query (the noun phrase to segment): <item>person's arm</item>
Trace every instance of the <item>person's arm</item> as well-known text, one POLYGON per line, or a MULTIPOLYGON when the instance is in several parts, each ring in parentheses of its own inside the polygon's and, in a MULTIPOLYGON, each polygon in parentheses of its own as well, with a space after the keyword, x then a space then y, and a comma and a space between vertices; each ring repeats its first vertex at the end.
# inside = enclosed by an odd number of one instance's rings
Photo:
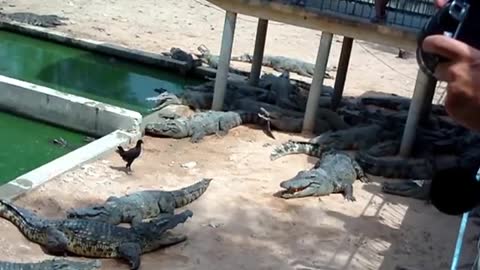
MULTIPOLYGON (((480 51, 460 41, 441 35, 434 35, 426 38, 422 45, 423 49, 427 52, 441 55, 451 61, 439 64, 435 71, 435 77, 440 81, 444 81, 448 83, 445 104, 446 109, 450 116, 465 127, 478 131, 480 131, 480 51)), ((436 0, 436 5, 440 7, 447 2, 444 0, 436 0)))

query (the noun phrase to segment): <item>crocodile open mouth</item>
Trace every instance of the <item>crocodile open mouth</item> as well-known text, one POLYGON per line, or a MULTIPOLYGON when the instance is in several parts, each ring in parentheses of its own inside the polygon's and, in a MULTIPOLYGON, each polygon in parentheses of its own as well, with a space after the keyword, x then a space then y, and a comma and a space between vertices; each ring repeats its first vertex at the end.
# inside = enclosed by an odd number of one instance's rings
POLYGON ((282 190, 282 192, 280 193, 285 194, 293 194, 301 191, 305 189, 306 188, 308 187, 301 187, 299 188, 290 188, 282 190))

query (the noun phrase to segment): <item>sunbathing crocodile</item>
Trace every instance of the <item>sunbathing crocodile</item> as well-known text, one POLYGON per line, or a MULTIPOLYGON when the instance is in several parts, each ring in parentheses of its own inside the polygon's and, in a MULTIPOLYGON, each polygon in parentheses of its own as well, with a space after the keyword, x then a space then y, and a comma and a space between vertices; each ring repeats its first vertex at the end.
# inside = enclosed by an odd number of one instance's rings
POLYGON ((367 149, 379 142, 399 135, 392 132, 384 130, 382 126, 376 124, 355 126, 334 131, 326 132, 308 141, 312 143, 330 147, 330 148, 340 150, 352 150, 367 149))
MULTIPOLYGON (((408 111, 412 99, 400 96, 392 95, 390 96, 368 97, 364 97, 360 98, 360 102, 365 105, 373 105, 389 109, 398 111, 403 110, 408 111)), ((432 104, 432 113, 439 115, 446 116, 447 114, 445 109, 443 105, 432 104)))
POLYGON ((46 219, 38 216, 26 209, 18 207, 4 200, 0 200, 0 216, 12 222, 24 235, 27 239, 40 245, 49 253, 57 255, 70 253, 81 256, 99 258, 120 258, 128 261, 132 270, 138 270, 141 262, 140 257, 142 253, 149 252, 185 241, 187 237, 183 235, 175 235, 167 231, 184 222, 194 214, 189 210, 172 216, 154 219, 130 228, 126 228, 105 223, 87 220, 73 219, 46 219))
MULTIPOLYGON (((301 133, 303 128, 303 118, 299 117, 282 115, 281 113, 275 112, 271 113, 264 108, 260 107, 261 112, 260 116, 264 117, 270 121, 271 128, 277 130, 285 132, 296 133, 301 133)), ((313 132, 315 134, 320 134, 331 130, 337 128, 335 125, 333 125, 328 121, 319 117, 315 119, 315 124, 313 132)))
MULTIPOLYGON (((220 56, 211 54, 210 50, 204 45, 202 43, 197 49, 200 53, 201 54, 196 54, 197 57, 202 60, 202 62, 206 64, 208 66, 214 69, 218 68, 219 61, 219 57, 220 56)), ((235 74, 236 74, 247 77, 249 76, 249 72, 248 72, 233 68, 234 67, 229 67, 229 72, 235 74)))
POLYGON ((79 261, 67 260, 59 258, 55 258, 38 262, 26 263, 18 263, 14 262, 0 261, 0 270, 91 270, 98 269, 102 266, 100 260, 86 261, 79 261))
POLYGON ((271 132, 270 123, 256 113, 241 111, 231 111, 227 112, 217 111, 208 111, 197 113, 188 117, 160 118, 151 123, 146 124, 145 129, 145 133, 154 136, 167 137, 180 139, 181 138, 191 137, 190 142, 196 143, 202 140, 207 135, 215 134, 218 136, 224 136, 228 133, 230 129, 243 124, 257 124, 261 125, 268 136, 272 138, 275 138, 271 132))
MULTIPOLYGON (((228 80, 227 84, 226 93, 227 99, 224 107, 229 107, 229 101, 244 98, 249 98, 255 101, 266 102, 271 104, 275 104, 281 107, 293 109, 297 111, 303 111, 306 105, 306 99, 301 99, 297 92, 297 87, 290 82, 289 73, 284 73, 279 76, 271 74, 267 74, 261 77, 259 83, 258 87, 249 85, 247 81, 241 80, 228 80)), ((171 93, 166 89, 155 89, 156 92, 159 92, 160 96, 146 98, 150 101, 156 101, 156 106, 151 110, 159 110, 171 104, 180 105, 186 105, 194 109, 210 109, 213 98, 214 86, 214 81, 213 81, 194 86, 187 86, 181 94, 175 94, 171 93)))
MULTIPOLYGON (((166 89, 161 88, 155 90, 159 95, 155 97, 150 97, 145 100, 149 101, 155 101, 156 105, 150 111, 155 111, 160 110, 170 105, 185 105, 194 110, 207 110, 211 108, 213 99, 213 92, 214 82, 208 82, 203 84, 195 86, 187 86, 181 94, 175 94, 170 92, 166 89)), ((247 97, 258 101, 266 101, 274 98, 269 96, 270 95, 268 90, 256 87, 250 86, 245 83, 233 81, 229 81, 227 85, 226 94, 229 98, 225 100, 224 108, 229 108, 231 100, 239 99, 247 97)))
POLYGON ((201 60, 193 58, 192 54, 188 53, 180 48, 172 47, 169 52, 163 52, 162 54, 166 56, 170 57, 175 60, 181 61, 186 63, 186 69, 181 71, 184 75, 185 74, 189 72, 193 69, 199 66, 202 64, 201 60))
POLYGON ((43 27, 47 28, 51 27, 55 27, 61 25, 67 25, 62 21, 67 19, 67 18, 54 15, 38 15, 33 13, 27 12, 3 13, 0 12, 0 21, 11 21, 28 24, 30 25, 43 27))
POLYGON ((344 150, 349 150, 368 149, 380 140, 387 138, 390 134, 381 135, 382 131, 381 127, 377 125, 369 125, 367 126, 355 127, 334 131, 329 131, 324 133, 317 137, 311 139, 307 142, 297 141, 290 140, 274 148, 270 157, 272 161, 286 155, 295 154, 306 154, 311 156, 318 157, 325 149, 344 150))
MULTIPOLYGON (((267 103, 259 102, 249 98, 243 98, 235 101, 233 104, 225 104, 230 110, 251 111, 263 111, 264 118, 269 120, 272 129, 285 132, 300 133, 303 128, 303 119, 302 114, 295 111, 290 111, 292 115, 285 115, 286 109, 273 105, 267 103), (272 112, 266 110, 263 106, 273 110, 272 112)), ((154 98, 148 99, 157 101, 157 106, 150 110, 153 111, 161 110, 170 105, 185 105, 198 112, 202 110, 210 108, 213 97, 213 93, 192 91, 186 91, 179 97, 166 91, 154 98)), ((318 134, 331 130, 336 130, 339 128, 346 128, 347 126, 338 115, 332 112, 330 113, 320 110, 319 115, 316 119, 315 127, 313 133, 318 134)))
POLYGON ((407 180, 399 182, 398 181, 392 182, 384 182, 382 185, 382 192, 389 194, 406 197, 414 198, 416 199, 430 201, 430 194, 431 180, 407 180))
POLYGON ((463 137, 462 142, 457 142, 456 137, 451 141, 447 139, 447 143, 459 145, 443 145, 442 141, 430 142, 428 140, 422 141, 422 138, 417 138, 414 147, 415 150, 412 157, 405 158, 397 155, 400 143, 399 141, 388 141, 380 143, 367 150, 361 150, 356 153, 356 160, 361 165, 365 172, 370 174, 390 178, 415 179, 427 180, 431 179, 436 171, 441 170, 445 170, 462 166, 470 166, 476 162, 480 157, 480 144, 466 144, 468 137, 463 137))
MULTIPOLYGON (((302 130, 304 115, 304 113, 287 109, 271 104, 252 100, 248 98, 245 98, 236 100, 231 104, 231 109, 249 111, 260 111, 262 108, 269 112, 271 117, 270 122, 272 126, 281 131, 298 133, 302 130), (275 120, 277 120, 278 124, 274 124, 275 120)), ((327 130, 337 130, 346 129, 350 127, 338 114, 328 109, 322 108, 318 108, 316 117, 315 134, 319 134, 327 130)))
POLYGON ((67 211, 67 218, 74 218, 92 220, 117 225, 121 223, 130 223, 133 227, 147 219, 159 217, 163 214, 174 214, 174 209, 182 207, 192 202, 200 197, 207 189, 212 179, 210 178, 203 178, 203 179, 189 186, 176 190, 171 191, 151 190, 140 191, 120 197, 109 197, 103 204, 77 209, 72 209, 67 211))
POLYGON ((318 144, 307 142, 289 140, 287 142, 277 146, 273 149, 270 156, 270 160, 275 160, 286 155, 297 154, 304 154, 315 157, 320 157, 324 151, 331 149, 327 146, 325 146, 318 144))
MULTIPOLYGON (((295 59, 282 56, 278 56, 264 55, 262 59, 262 65, 265 66, 270 67, 279 72, 287 71, 296 73, 303 76, 312 78, 315 70, 315 65, 313 64, 295 59)), ((243 62, 252 63, 253 60, 253 56, 249 54, 243 54, 237 57, 233 56, 231 61, 236 61, 243 62)), ((325 78, 332 79, 334 78, 327 72, 325 72, 325 78)))
POLYGON ((369 181, 362 169, 356 162, 356 161, 346 154, 333 150, 327 150, 320 154, 320 158, 317 162, 314 167, 309 170, 303 170, 291 179, 281 182, 280 186, 284 189, 279 195, 285 199, 306 197, 309 196, 324 196, 333 193, 343 193, 345 198, 349 201, 355 201, 353 194, 353 182, 358 179, 365 183, 369 181))
POLYGON ((267 74, 261 77, 264 79, 260 82, 260 86, 264 88, 269 89, 273 92, 275 92, 275 97, 274 104, 280 107, 292 110, 300 111, 304 110, 306 104, 306 100, 303 100, 303 105, 298 98, 290 98, 291 95, 297 92, 296 90, 296 86, 292 84, 290 80, 290 76, 288 71, 284 71, 278 77, 272 74, 267 74))
MULTIPOLYGON (((301 133, 303 126, 303 113, 296 111, 287 109, 267 103, 258 100, 268 99, 266 91, 260 92, 259 88, 251 87, 248 92, 251 96, 243 95, 241 89, 245 90, 243 86, 232 86, 232 95, 229 91, 227 95, 232 98, 233 102, 227 101, 224 106, 230 110, 249 111, 267 111, 264 107, 268 107, 268 113, 264 114, 270 117, 271 128, 280 131, 286 132, 301 133)), ((155 90, 160 93, 157 97, 146 98, 147 100, 156 102, 156 106, 150 111, 155 111, 162 110, 170 105, 185 105, 198 112, 205 110, 210 108, 213 97, 213 92, 190 90, 190 88, 185 90, 182 94, 178 96, 163 89, 155 90)), ((314 131, 314 134, 320 134, 326 131, 341 129, 348 127, 344 121, 334 112, 323 108, 319 108, 314 131)))

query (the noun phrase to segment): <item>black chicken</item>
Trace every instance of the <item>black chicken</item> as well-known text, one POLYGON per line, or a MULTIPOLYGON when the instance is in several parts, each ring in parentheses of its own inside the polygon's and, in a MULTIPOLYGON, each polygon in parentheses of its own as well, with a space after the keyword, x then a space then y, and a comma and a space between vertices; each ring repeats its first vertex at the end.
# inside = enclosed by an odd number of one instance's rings
POLYGON ((118 146, 117 150, 116 151, 122 158, 126 163, 127 161, 126 167, 127 171, 132 171, 131 166, 133 162, 136 158, 138 158, 141 153, 141 146, 143 143, 142 139, 138 140, 135 147, 128 150, 124 150, 122 146, 118 146))

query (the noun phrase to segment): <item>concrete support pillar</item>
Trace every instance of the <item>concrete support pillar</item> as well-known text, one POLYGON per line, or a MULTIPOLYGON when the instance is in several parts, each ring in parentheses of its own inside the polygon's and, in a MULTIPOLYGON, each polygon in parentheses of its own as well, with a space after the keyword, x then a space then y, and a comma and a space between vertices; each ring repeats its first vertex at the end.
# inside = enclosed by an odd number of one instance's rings
POLYGON ((216 110, 218 111, 223 109, 225 94, 227 86, 227 82, 232 50, 237 16, 237 13, 226 11, 226 13, 223 32, 220 52, 214 88, 214 94, 212 104, 212 110, 216 110))
POLYGON ((339 105, 341 101, 343 94, 348 68, 351 53, 353 42, 353 38, 348 37, 344 37, 343 40, 341 52, 338 64, 337 70, 334 87, 334 91, 332 99, 331 109, 335 111, 339 105))
POLYGON ((422 115, 422 113, 425 113, 425 109, 424 109, 426 102, 432 102, 427 100, 434 97, 432 92, 435 92, 436 80, 432 78, 423 72, 419 68, 417 75, 415 87, 411 103, 409 109, 408 116, 405 127, 399 152, 400 156, 404 157, 408 157, 410 154, 415 140, 416 134, 416 130, 422 115))
POLYGON ((319 98, 320 98, 322 88, 330 51, 333 35, 332 33, 322 32, 319 48, 317 53, 317 57, 316 61, 314 74, 312 79, 312 83, 310 89, 304 117, 303 128, 303 132, 308 133, 312 132, 315 127, 315 119, 318 109, 319 98))
POLYGON ((432 104, 435 93, 437 82, 437 80, 433 77, 428 76, 426 89, 426 96, 422 105, 422 109, 420 113, 420 123, 427 120, 430 114, 432 108, 432 104))
POLYGON ((268 20, 263 19, 259 18, 258 21, 254 50, 249 80, 249 84, 253 86, 257 86, 258 84, 262 66, 262 60, 263 60, 265 44, 268 25, 268 20))

